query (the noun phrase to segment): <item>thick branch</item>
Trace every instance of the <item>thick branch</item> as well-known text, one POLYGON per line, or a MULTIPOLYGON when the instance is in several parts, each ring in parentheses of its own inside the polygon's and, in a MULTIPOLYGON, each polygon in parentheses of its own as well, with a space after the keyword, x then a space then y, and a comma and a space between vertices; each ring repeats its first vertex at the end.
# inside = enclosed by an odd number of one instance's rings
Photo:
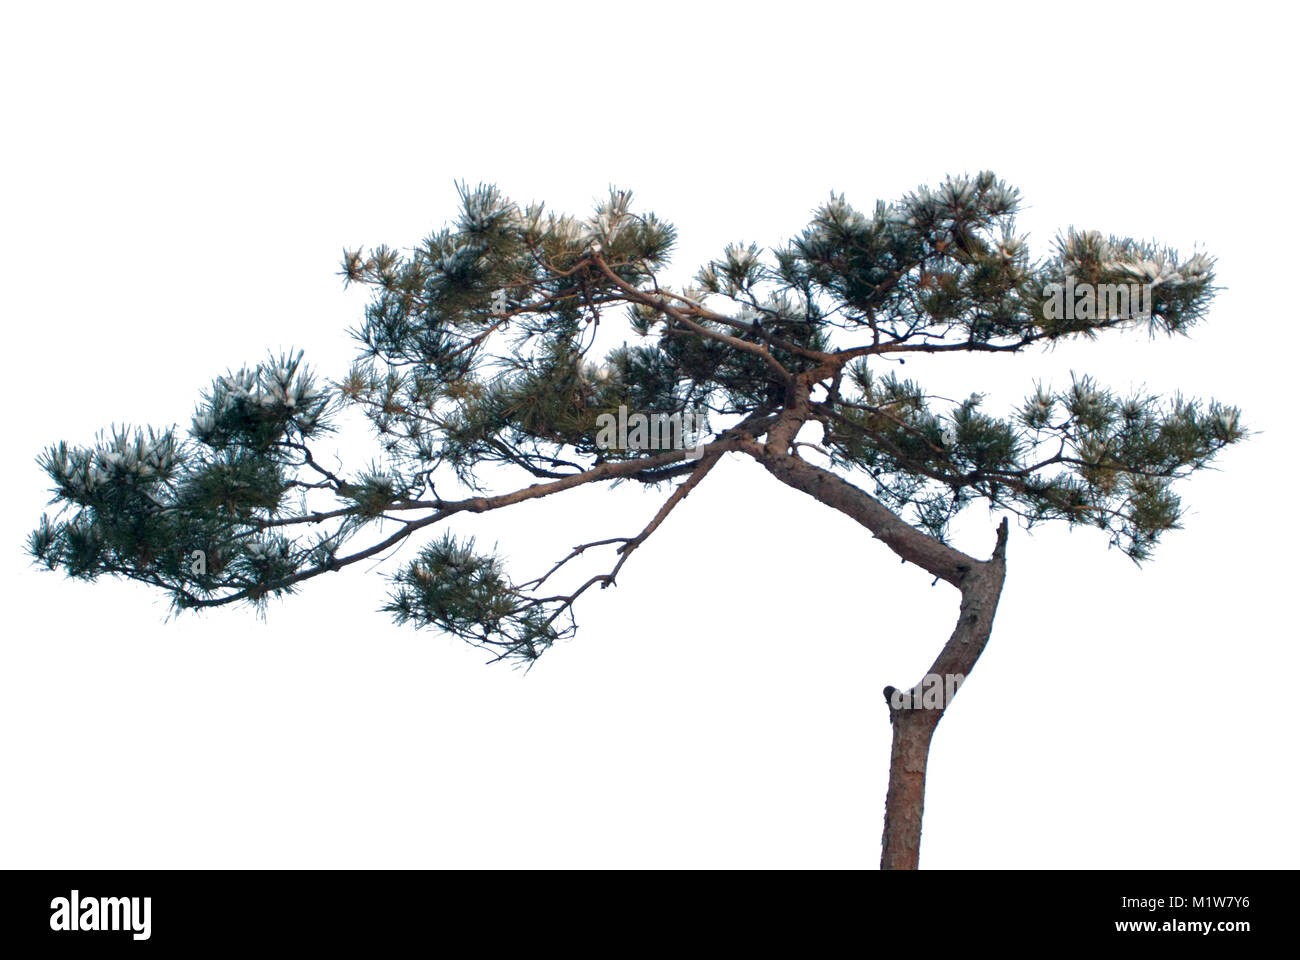
POLYGON ((778 480, 847 515, 861 524, 905 561, 915 563, 934 576, 960 587, 967 574, 980 562, 966 554, 911 526, 870 495, 831 472, 781 451, 770 444, 764 446, 752 441, 741 441, 740 448, 760 462, 778 480))

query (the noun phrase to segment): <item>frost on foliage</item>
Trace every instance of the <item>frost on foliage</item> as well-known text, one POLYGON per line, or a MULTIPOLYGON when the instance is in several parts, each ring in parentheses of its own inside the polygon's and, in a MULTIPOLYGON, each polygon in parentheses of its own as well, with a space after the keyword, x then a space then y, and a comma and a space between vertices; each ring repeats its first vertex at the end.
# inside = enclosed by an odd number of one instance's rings
POLYGON ((75 502, 85 502, 113 484, 125 483, 143 487, 169 481, 174 476, 179 460, 176 438, 171 431, 157 433, 151 428, 146 431, 113 430, 109 437, 89 448, 72 448, 62 443, 50 449, 41 459, 41 465, 55 482, 57 495, 75 502))
MULTIPOLYGON (((954 177, 861 210, 833 193, 792 240, 773 248, 731 242, 679 290, 659 282, 677 237, 672 226, 635 207, 630 192, 613 189, 584 217, 508 201, 494 186, 460 187, 460 215, 407 251, 381 246, 344 251, 341 274, 371 293, 356 337, 362 354, 336 392, 371 422, 385 460, 338 476, 312 457, 308 442, 330 428, 336 394, 316 383, 297 352, 217 378, 194 413, 187 440, 172 433, 116 433, 87 449, 58 445, 43 458, 62 510, 31 535, 34 555, 77 576, 121 574, 174 591, 180 605, 262 599, 351 560, 343 544, 361 529, 390 530, 438 500, 433 481, 483 489, 490 469, 551 481, 638 453, 600 449, 595 441, 601 416, 620 409, 666 415, 705 410, 724 429, 745 418, 759 431, 791 401, 785 374, 815 379, 809 415, 822 426, 821 451, 900 516, 940 539, 960 510, 980 499, 1033 523, 1054 518, 1098 527, 1138 560, 1180 516, 1173 483, 1246 434, 1235 408, 1174 398, 1116 395, 1086 376, 1036 390, 1001 417, 991 413, 983 395, 935 397, 916 379, 933 351, 1007 353, 1141 322, 1155 332, 1182 333, 1203 315, 1214 293, 1214 259, 1088 230, 1070 230, 1038 261, 1015 223, 1020 193, 988 172, 954 177), (1065 285, 1093 298, 1091 309, 1063 313, 1048 296, 1065 285), (1147 287, 1140 312, 1101 284, 1147 287), (632 347, 607 338, 626 311, 639 341, 632 347), (837 370, 825 354, 846 349, 856 358, 837 370), (176 558, 197 549, 208 561, 190 568, 176 558)), ((440 627, 505 656, 529 661, 569 629, 509 581, 499 561, 445 537, 397 576, 391 610, 398 619, 440 627)), ((670 467, 644 469, 634 479, 652 486, 684 475, 670 467)))
POLYGON ((303 354, 299 353, 272 359, 252 369, 245 368, 217 379, 192 420, 191 435, 201 443, 218 449, 230 445, 263 448, 294 432, 301 437, 311 437, 326 428, 330 402, 328 390, 317 384, 311 371, 301 363, 303 354))
POLYGON ((40 463, 53 482, 54 503, 62 505, 59 514, 45 517, 29 539, 29 550, 41 563, 90 580, 105 573, 142 580, 169 590, 177 607, 194 606, 222 590, 259 604, 268 596, 289 591, 300 560, 285 538, 250 539, 247 534, 281 510, 292 472, 303 465, 296 445, 325 429, 330 400, 327 390, 317 385, 297 352, 216 378, 192 420, 189 442, 172 430, 115 430, 87 448, 61 443, 44 453, 40 463))

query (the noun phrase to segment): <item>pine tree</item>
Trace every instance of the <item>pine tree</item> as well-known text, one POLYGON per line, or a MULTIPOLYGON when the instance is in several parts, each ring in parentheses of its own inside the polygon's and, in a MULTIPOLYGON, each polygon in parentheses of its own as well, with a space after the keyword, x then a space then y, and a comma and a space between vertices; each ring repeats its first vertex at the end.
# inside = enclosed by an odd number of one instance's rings
MULTIPOLYGON (((631 556, 728 452, 750 456, 779 481, 847 515, 901 558, 960 591, 960 618, 926 676, 967 677, 988 641, 1004 580, 1009 517, 1027 528, 1048 520, 1099 527, 1135 561, 1143 561, 1181 515, 1174 484, 1246 435, 1236 409, 1216 402, 1117 394, 1085 375, 1060 390, 1037 385, 1020 407, 996 416, 977 394, 959 402, 942 400, 892 370, 914 354, 1014 352, 1142 325, 1153 334, 1183 334, 1204 316, 1215 291, 1213 261, 1126 239, 1069 229, 1046 260, 1033 260, 1015 224, 1019 193, 987 172, 918 190, 867 215, 833 194, 796 239, 771 251, 734 243, 679 290, 659 281, 675 242, 674 227, 633 207, 631 194, 615 190, 584 220, 510 202, 493 186, 461 187, 459 218, 407 253, 383 246, 343 253, 342 277, 373 292, 357 331, 362 356, 339 382, 323 383, 292 353, 222 376, 205 392, 187 432, 114 430, 89 446, 54 445, 40 458, 62 511, 42 518, 28 548, 46 566, 89 581, 106 574, 142 581, 166 591, 178 611, 267 601, 415 537, 419 554, 392 575, 388 610, 398 622, 432 626, 525 666, 575 631, 574 607, 588 589, 613 585, 631 556), (583 486, 629 481, 671 491, 638 535, 579 544, 533 581, 515 582, 501 557, 479 551, 472 540, 426 530, 460 514, 497 510, 583 486), (601 424, 621 409, 668 417, 707 413, 699 446, 597 443, 601 424), (348 405, 366 414, 386 455, 349 471, 324 467, 319 446, 348 405), (946 538, 952 518, 978 500, 1004 515, 986 560, 959 551, 946 538), (631 325, 638 342, 594 357, 597 328, 612 317, 631 325), (565 589, 553 586, 588 551, 609 551, 605 571, 565 589), (492 494, 489 485, 521 475, 532 483, 492 494)), ((894 732, 881 866, 917 866, 928 744, 949 700, 920 685, 884 691, 894 732)))

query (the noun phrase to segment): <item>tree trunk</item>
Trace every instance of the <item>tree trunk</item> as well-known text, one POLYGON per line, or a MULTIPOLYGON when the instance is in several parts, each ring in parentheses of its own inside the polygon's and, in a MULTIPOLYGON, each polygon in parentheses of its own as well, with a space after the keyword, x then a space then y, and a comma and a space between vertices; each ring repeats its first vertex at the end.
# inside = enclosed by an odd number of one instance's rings
POLYGON ((926 772, 930 743, 939 718, 934 711, 891 710, 893 734, 880 869, 918 869, 926 772))
POLYGON ((790 429, 777 445, 741 441, 740 448, 753 456, 777 479, 858 521, 905 562, 910 562, 961 590, 961 602, 957 625, 924 679, 908 692, 885 687, 893 731, 881 869, 915 869, 918 865, 926 770, 930 745, 936 727, 956 689, 972 669, 989 638, 1005 575, 1005 550, 1009 527, 1004 517, 999 527, 992 558, 982 562, 911 526, 870 495, 832 473, 786 452, 792 434, 790 429), (936 682, 940 688, 937 703, 932 692, 936 682))
POLYGON ((992 558, 973 568, 962 584, 962 602, 955 630, 923 680, 906 692, 887 686, 884 692, 889 709, 893 734, 882 846, 881 869, 918 869, 918 864, 928 756, 935 729, 959 687, 972 670, 988 640, 1005 576, 1005 548, 1008 523, 1003 519, 992 558))

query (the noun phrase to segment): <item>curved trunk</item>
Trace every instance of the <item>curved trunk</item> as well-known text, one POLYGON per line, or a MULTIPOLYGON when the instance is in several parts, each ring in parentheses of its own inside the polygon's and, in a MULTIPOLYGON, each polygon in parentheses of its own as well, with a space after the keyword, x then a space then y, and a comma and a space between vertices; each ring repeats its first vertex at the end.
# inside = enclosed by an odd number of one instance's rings
POLYGON ((930 746, 935 729, 957 689, 971 671, 987 643, 1005 577, 1005 549, 1008 532, 1007 519, 1001 521, 993 554, 987 562, 978 560, 909 525, 869 494, 834 474, 775 447, 749 442, 740 446, 764 465, 776 478, 858 521, 906 562, 912 562, 961 590, 961 603, 956 627, 923 679, 908 691, 885 687, 893 733, 881 863, 882 869, 914 869, 918 866, 926 771, 930 746))
POLYGON ((961 584, 962 600, 955 630, 921 682, 905 692, 888 686, 884 691, 893 730, 889 779, 882 846, 881 869, 916 869, 918 865, 925 782, 930 745, 937 726, 953 697, 973 668, 988 641, 1005 577, 1005 547, 1008 521, 1002 520, 992 558, 973 567, 961 584))

